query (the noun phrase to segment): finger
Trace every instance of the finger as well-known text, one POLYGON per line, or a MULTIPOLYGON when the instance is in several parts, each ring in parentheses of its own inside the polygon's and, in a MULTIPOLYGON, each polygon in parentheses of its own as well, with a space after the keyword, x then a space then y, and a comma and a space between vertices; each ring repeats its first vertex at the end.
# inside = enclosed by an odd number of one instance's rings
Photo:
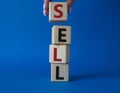
POLYGON ((45 16, 48 15, 49 9, 49 2, 53 1, 51 0, 44 0, 43 9, 43 13, 45 16))
POLYGON ((74 4, 75 0, 67 0, 68 10, 69 14, 71 11, 72 5, 74 4))

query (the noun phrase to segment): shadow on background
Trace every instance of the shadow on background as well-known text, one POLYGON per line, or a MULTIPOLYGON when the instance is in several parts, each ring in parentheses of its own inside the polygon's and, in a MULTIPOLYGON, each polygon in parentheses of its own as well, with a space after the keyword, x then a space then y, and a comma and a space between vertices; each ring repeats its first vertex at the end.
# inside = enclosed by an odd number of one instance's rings
POLYGON ((70 77, 70 81, 77 81, 82 80, 91 79, 104 78, 116 78, 114 77, 119 78, 120 78, 120 73, 118 72, 106 73, 108 72, 104 73, 101 73, 97 72, 99 73, 95 72, 97 73, 86 74, 82 74, 74 75, 70 77))

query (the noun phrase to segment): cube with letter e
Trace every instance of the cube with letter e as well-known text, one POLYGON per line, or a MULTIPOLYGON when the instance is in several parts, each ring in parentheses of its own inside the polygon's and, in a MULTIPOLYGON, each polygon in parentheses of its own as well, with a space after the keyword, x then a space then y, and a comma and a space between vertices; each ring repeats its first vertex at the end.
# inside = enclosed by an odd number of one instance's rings
POLYGON ((52 44, 70 44, 71 42, 71 26, 53 26, 52 29, 52 44))

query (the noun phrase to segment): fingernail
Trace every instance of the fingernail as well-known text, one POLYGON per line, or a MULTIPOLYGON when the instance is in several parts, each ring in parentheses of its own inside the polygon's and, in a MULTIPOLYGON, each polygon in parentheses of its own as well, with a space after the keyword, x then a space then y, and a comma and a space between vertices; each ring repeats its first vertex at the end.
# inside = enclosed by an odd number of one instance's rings
POLYGON ((44 9, 43 14, 45 16, 47 16, 46 11, 44 9))

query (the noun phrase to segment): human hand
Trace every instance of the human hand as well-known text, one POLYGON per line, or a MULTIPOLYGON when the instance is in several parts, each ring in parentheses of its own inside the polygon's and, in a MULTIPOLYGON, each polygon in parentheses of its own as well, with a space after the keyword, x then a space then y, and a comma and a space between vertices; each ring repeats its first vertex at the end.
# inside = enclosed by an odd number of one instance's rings
MULTIPOLYGON (((48 15, 49 11, 49 2, 53 1, 51 0, 44 0, 43 9, 43 13, 45 16, 48 15)), ((68 12, 71 12, 71 8, 75 0, 66 0, 67 2, 68 8, 68 12)))

